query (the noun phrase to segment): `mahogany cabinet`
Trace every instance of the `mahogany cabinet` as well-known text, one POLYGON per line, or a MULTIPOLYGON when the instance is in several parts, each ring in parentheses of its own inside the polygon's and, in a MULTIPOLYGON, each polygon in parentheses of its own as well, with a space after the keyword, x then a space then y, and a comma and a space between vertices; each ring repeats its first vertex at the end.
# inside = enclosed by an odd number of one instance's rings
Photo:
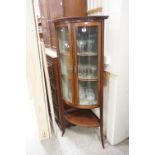
POLYGON ((109 17, 105 16, 91 16, 87 17, 76 17, 64 18, 58 19, 53 21, 56 29, 57 39, 57 45, 59 61, 60 77, 61 86, 62 100, 63 104, 72 107, 77 110, 67 112, 69 111, 65 111, 64 116, 66 121, 70 122, 71 124, 78 125, 82 127, 100 127, 102 145, 104 148, 103 131, 103 73, 103 66, 104 44, 104 21, 109 17), (96 108, 100 108, 100 119, 90 110, 96 108))
POLYGON ((39 4, 40 8, 41 16, 42 21, 43 33, 44 42, 46 47, 51 46, 52 48, 56 48, 56 35, 55 31, 54 24, 50 23, 52 24, 49 25, 48 21, 51 20, 63 17, 67 17, 82 16, 86 16, 87 8, 86 0, 39 0, 39 4), (50 26, 50 30, 49 32, 49 28, 50 26))

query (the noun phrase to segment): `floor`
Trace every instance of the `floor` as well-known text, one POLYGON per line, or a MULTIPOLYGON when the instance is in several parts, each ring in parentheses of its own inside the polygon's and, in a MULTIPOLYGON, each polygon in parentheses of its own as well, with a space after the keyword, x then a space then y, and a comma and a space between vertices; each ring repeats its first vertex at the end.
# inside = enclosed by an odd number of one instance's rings
POLYGON ((74 126, 69 129, 67 129, 63 137, 57 138, 53 135, 53 137, 49 140, 47 140, 40 142, 38 136, 37 126, 36 121, 33 104, 30 104, 29 110, 30 114, 29 114, 27 122, 28 126, 32 126, 28 128, 27 127, 26 147, 27 155, 129 155, 129 144, 128 140, 125 141, 120 144, 115 146, 111 146, 108 142, 105 142, 105 149, 103 149, 100 141, 100 137, 97 134, 95 129, 89 128, 82 128, 74 126))

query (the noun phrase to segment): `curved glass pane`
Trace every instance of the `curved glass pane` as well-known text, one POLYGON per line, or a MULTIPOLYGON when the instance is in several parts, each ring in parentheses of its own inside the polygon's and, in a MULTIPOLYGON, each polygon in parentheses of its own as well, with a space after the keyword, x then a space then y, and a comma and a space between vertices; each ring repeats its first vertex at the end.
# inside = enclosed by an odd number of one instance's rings
POLYGON ((71 69, 70 54, 69 45, 68 28, 66 27, 61 27, 63 28, 59 28, 57 29, 58 35, 58 41, 60 56, 61 73, 61 78, 62 90, 62 94, 64 99, 71 102, 72 100, 72 90, 71 85, 72 81, 71 76, 71 69))
POLYGON ((77 46, 77 50, 78 54, 82 54, 86 55, 93 54, 97 54, 98 48, 97 50, 98 46, 97 47, 98 43, 98 27, 96 26, 84 26, 82 27, 78 27, 76 31, 77 46))
POLYGON ((80 103, 78 104, 83 105, 93 105, 97 104, 98 87, 98 82, 96 81, 81 81, 79 79, 79 101, 80 103))
POLYGON ((80 26, 76 28, 76 33, 77 43, 76 41, 77 47, 77 53, 78 73, 78 86, 79 100, 79 104, 82 105, 93 105, 97 104, 98 86, 98 26, 80 26))

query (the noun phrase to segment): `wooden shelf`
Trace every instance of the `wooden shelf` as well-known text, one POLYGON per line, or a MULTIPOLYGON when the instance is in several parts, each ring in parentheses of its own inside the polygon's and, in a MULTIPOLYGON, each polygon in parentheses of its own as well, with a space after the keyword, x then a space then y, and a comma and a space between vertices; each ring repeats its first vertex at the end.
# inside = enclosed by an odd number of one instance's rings
POLYGON ((91 78, 85 78, 78 76, 78 79, 81 81, 97 81, 99 79, 97 77, 91 78))
POLYGON ((66 105, 73 108, 82 109, 92 109, 100 107, 99 106, 99 104, 98 103, 93 105, 84 105, 76 104, 72 104, 72 102, 67 100, 63 98, 63 100, 65 104, 66 105))
MULTIPOLYGON (((89 104, 91 105, 88 104, 88 106, 95 105, 97 105, 97 102, 97 100, 88 100, 84 99, 86 100, 80 100, 80 103, 85 102, 89 103, 87 102, 91 103, 94 102, 92 103, 96 103, 96 104, 89 104)), ((81 105, 82 107, 82 104, 79 105, 81 105)), ((83 106, 84 104, 85 105, 84 103, 83 106)), ((86 104, 86 105, 87 105, 87 104, 86 104)))
POLYGON ((87 110, 81 110, 73 112, 67 113, 65 115, 65 119, 69 122, 76 125, 83 127, 98 127, 100 126, 100 122, 97 116, 90 110, 86 109, 87 110))
POLYGON ((82 53, 77 53, 78 56, 97 56, 98 54, 97 53, 87 52, 80 52, 82 53))
MULTIPOLYGON (((91 77, 93 78, 89 77, 91 78, 87 78, 79 76, 78 75, 78 80, 81 81, 87 81, 85 82, 89 81, 87 82, 92 81, 98 81, 98 77, 93 77, 95 78, 91 77)), ((67 74, 61 74, 61 76, 67 79, 71 79, 71 73, 69 77, 69 74, 65 75, 67 74)), ((71 72, 72 74, 72 71, 71 72)))

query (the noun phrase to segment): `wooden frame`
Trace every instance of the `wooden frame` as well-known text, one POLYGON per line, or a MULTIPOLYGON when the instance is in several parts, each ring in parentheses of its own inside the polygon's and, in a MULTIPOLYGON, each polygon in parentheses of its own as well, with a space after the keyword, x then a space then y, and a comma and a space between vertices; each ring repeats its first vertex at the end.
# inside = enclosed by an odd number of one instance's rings
MULTIPOLYGON (((67 27, 68 28, 69 38, 68 37, 69 41, 70 51, 69 49, 70 57, 70 64, 72 67, 72 73, 71 77, 72 85, 72 102, 68 101, 64 99, 63 99, 65 103, 73 107, 86 109, 90 108, 91 109, 99 107, 100 103, 98 99, 99 99, 100 93, 98 93, 97 104, 89 106, 90 105, 79 105, 78 85, 77 65, 77 54, 76 43, 76 39, 75 35, 73 35, 73 40, 71 40, 71 34, 76 34, 75 33, 75 30, 77 27, 86 25, 87 27, 96 26, 98 27, 98 92, 100 92, 100 81, 101 81, 100 77, 101 71, 100 66, 101 52, 101 45, 99 39, 100 41, 101 34, 99 33, 101 30, 101 24, 98 22, 90 22, 84 23, 86 22, 82 22, 74 24, 72 28, 71 29, 71 25, 68 23, 62 24, 58 24, 56 27, 56 29, 63 27, 67 27), (73 50, 76 54, 73 55, 73 50), (75 80, 76 82, 76 86, 75 83, 73 81, 75 80), (76 67, 76 72, 74 67, 74 66, 76 67), (73 91, 74 90, 76 91, 73 91)), ((59 47, 58 49, 58 56, 60 57, 61 53, 60 55, 59 47)), ((59 67, 60 65, 60 59, 59 61, 59 67)), ((57 48, 58 46, 58 41, 57 43, 57 48)), ((61 66, 60 69, 61 71, 61 66)))
MULTIPOLYGON (((101 71, 100 67, 101 51, 100 53, 101 49, 101 45, 99 39, 100 41, 100 33, 99 33, 101 30, 101 24, 98 22, 81 22, 79 23, 75 23, 73 26, 73 39, 74 51, 75 49, 74 54, 75 52, 74 56, 74 60, 76 68, 76 75, 75 73, 76 77, 75 76, 76 83, 75 81, 76 85, 76 103, 75 103, 77 108, 85 108, 83 109, 92 108, 90 109, 97 107, 99 107, 100 102, 98 100, 100 95, 99 94, 100 81, 101 81, 100 77, 101 71), (90 27, 97 26, 98 28, 98 52, 97 50, 98 56, 97 55, 98 59, 98 89, 97 104, 89 106, 79 105, 79 91, 78 87, 79 83, 78 80, 79 82, 78 74, 78 70, 77 66, 78 66, 77 56, 78 56, 77 52, 76 37, 76 33, 75 35, 76 29, 79 27, 83 27, 81 26, 90 27)), ((86 81, 90 81, 88 80, 86 79, 86 81)))
MULTIPOLYGON (((70 76, 71 80, 71 85, 72 89, 71 87, 72 91, 71 89, 72 94, 72 103, 75 103, 74 102, 74 85, 73 78, 74 80, 73 69, 73 54, 72 50, 71 37, 71 29, 70 25, 66 24, 60 24, 56 26, 56 29, 63 27, 67 27, 68 31, 68 35, 69 39, 68 37, 69 45, 69 55, 70 59, 69 57, 70 61, 70 64, 72 68, 71 73, 71 78, 70 76)), ((59 59, 60 57, 60 51, 58 47, 59 47, 58 43, 58 39, 57 41, 58 55, 59 59)), ((60 62, 60 58, 59 60, 59 64, 60 72, 62 70, 61 67, 60 62)), ((64 103, 71 103, 71 102, 67 101, 68 100, 62 99, 66 102, 64 103)), ((56 35, 59 35, 57 33, 57 29, 56 31, 56 35)), ((60 77, 61 79, 61 74, 60 77)), ((61 83, 62 85, 62 82, 61 83)))
POLYGON ((103 148, 104 148, 104 141, 103 126, 103 104, 104 104, 103 100, 103 74, 102 74, 104 67, 104 58, 103 60, 104 52, 104 21, 101 22, 101 28, 102 26, 101 31, 101 35, 102 33, 101 38, 101 44, 102 42, 101 47, 102 50, 101 55, 101 64, 100 62, 101 72, 100 77, 102 80, 101 81, 100 92, 102 92, 102 93, 99 94, 101 94, 100 99, 100 130, 101 140, 103 148))

